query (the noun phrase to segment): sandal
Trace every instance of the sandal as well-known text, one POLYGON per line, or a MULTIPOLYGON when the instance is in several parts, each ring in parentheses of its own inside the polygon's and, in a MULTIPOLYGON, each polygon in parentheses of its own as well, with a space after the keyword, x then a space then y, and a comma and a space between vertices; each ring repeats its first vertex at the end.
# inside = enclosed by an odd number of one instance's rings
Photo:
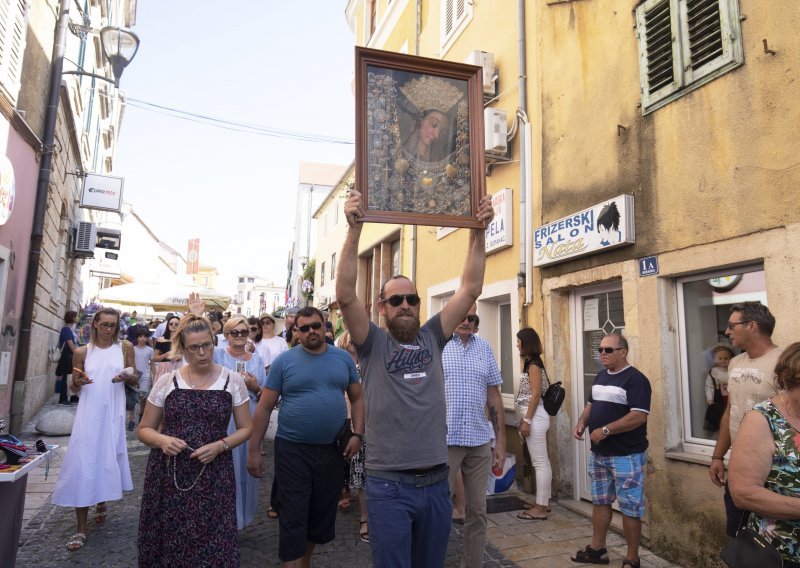
POLYGON ((585 549, 579 550, 571 558, 572 562, 595 564, 602 564, 606 565, 609 564, 609 560, 606 547, 597 550, 593 549, 588 544, 585 549))
POLYGON ((107 510, 107 505, 104 503, 98 503, 95 507, 95 511, 94 520, 95 524, 103 524, 105 521, 108 513, 107 510))
POLYGON ((549 517, 545 516, 543 517, 535 516, 534 516, 527 512, 522 512, 517 515, 518 520, 519 519, 524 520, 545 520, 549 517))
MULTIPOLYGON (((533 509, 535 506, 535 504, 528 503, 526 502, 524 506, 525 509, 528 510, 533 509)), ((546 509, 547 513, 553 512, 552 511, 551 507, 547 506, 546 509)))
POLYGON ((273 519, 277 519, 279 515, 277 511, 271 507, 269 507, 267 513, 268 518, 273 519))
POLYGON ((370 542, 368 526, 366 520, 360 521, 360 526, 359 535, 362 542, 368 543, 370 542))
POLYGON ((641 564, 640 563, 640 559, 632 560, 625 559, 623 562, 622 567, 623 568, 626 566, 630 566, 632 568, 640 568, 641 564))
POLYGON ((86 534, 82 532, 79 532, 72 535, 66 544, 67 551, 76 551, 81 549, 85 543, 86 539, 86 534))

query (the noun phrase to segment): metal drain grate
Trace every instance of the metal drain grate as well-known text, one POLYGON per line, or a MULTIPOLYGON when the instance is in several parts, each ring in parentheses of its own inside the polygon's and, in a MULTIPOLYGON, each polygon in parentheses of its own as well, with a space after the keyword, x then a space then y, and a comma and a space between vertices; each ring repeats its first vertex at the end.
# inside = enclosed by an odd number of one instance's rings
POLYGON ((526 502, 516 496, 504 496, 500 497, 487 497, 487 514, 507 512, 525 509, 526 502))

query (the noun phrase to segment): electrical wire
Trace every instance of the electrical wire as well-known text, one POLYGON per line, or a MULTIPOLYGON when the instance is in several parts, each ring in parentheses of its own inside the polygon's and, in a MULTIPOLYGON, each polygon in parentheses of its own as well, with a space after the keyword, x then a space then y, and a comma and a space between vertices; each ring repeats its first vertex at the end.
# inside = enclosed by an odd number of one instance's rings
POLYGON ((143 110, 222 129, 265 136, 301 141, 338 144, 353 145, 354 141, 345 139, 315 134, 283 130, 252 123, 233 121, 174 108, 129 97, 125 100, 127 105, 143 110))

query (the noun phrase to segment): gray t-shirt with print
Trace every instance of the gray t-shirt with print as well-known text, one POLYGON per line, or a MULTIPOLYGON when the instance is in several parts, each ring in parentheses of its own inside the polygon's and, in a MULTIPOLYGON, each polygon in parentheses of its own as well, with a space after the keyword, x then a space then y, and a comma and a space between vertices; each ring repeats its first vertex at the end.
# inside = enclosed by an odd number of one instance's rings
POLYGON ((447 340, 443 334, 439 316, 437 313, 421 327, 413 344, 405 345, 398 342, 386 331, 371 323, 364 345, 355 346, 361 367, 366 414, 366 469, 390 471, 427 468, 447 462, 445 389, 442 365, 442 352, 447 340))

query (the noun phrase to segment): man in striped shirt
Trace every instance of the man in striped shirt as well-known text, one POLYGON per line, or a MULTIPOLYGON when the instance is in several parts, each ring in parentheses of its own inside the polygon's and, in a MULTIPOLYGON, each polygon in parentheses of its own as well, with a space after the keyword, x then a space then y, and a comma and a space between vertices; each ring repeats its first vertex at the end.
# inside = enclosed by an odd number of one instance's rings
POLYGON ((622 566, 640 567, 638 549, 641 537, 641 519, 644 514, 644 487, 647 441, 647 418, 650 411, 651 387, 648 379, 627 361, 628 342, 620 333, 613 333, 603 338, 598 349, 600 360, 605 368, 595 379, 589 399, 573 433, 576 439, 583 440, 584 432, 588 426, 592 447, 588 465, 593 505, 593 532, 592 543, 572 556, 572 561, 595 564, 608 564, 606 539, 612 516, 611 504, 616 498, 623 515, 623 530, 628 552, 622 566))

